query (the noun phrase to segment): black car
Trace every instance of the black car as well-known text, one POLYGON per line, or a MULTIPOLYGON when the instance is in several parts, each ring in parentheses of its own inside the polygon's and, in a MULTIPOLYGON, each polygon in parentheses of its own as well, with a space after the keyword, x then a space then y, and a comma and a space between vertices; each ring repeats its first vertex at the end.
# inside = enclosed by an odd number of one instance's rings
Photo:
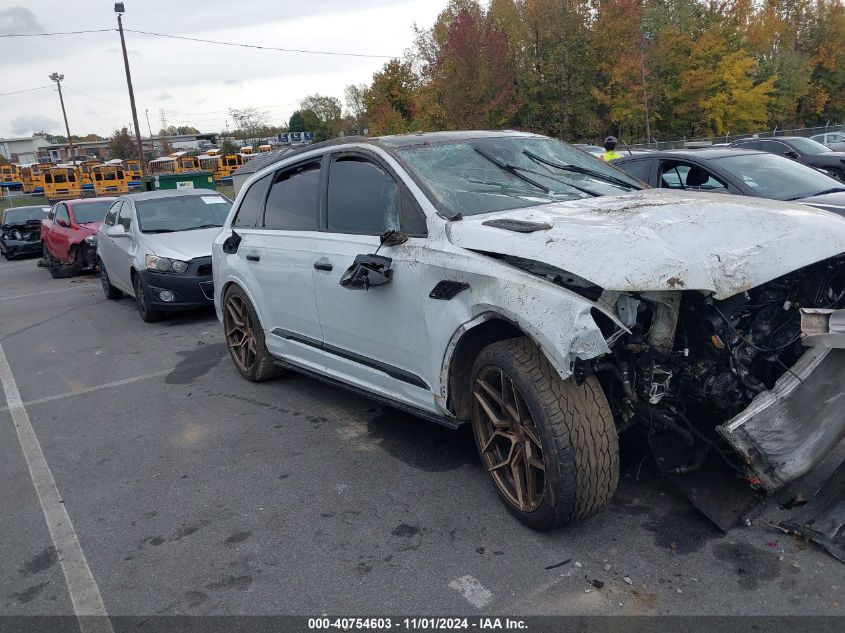
POLYGON ((26 255, 40 255, 42 251, 40 235, 41 223, 49 211, 49 207, 39 206, 25 206, 5 210, 0 228, 0 252, 9 260, 15 257, 26 255))
POLYGON ((715 149, 660 151, 645 155, 637 155, 614 160, 613 164, 633 176, 655 187, 716 192, 759 197, 787 201, 796 201, 845 216, 845 184, 820 172, 777 155, 751 150, 724 147, 715 149))
POLYGON ((824 171, 841 181, 845 181, 845 152, 834 151, 822 144, 809 138, 785 136, 767 139, 741 139, 731 142, 729 147, 758 150, 786 157, 801 163, 824 171))

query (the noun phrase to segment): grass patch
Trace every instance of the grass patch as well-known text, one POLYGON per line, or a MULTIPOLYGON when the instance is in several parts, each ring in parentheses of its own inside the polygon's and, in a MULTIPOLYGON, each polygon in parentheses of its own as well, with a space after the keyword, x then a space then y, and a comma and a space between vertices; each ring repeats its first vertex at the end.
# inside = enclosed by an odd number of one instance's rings
POLYGON ((26 206, 52 206, 44 196, 37 196, 23 195, 21 196, 14 196, 10 199, 6 196, 0 197, 0 211, 4 211, 9 208, 14 208, 26 206))

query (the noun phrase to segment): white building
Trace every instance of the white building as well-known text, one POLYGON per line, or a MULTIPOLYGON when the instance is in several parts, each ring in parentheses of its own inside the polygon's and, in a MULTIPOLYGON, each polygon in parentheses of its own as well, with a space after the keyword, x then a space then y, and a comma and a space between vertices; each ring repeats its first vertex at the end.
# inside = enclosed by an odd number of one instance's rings
POLYGON ((49 144, 45 136, 32 136, 30 137, 8 138, 0 138, 0 155, 2 155, 9 161, 14 163, 23 164, 34 163, 38 162, 38 157, 39 149, 46 147, 49 144))

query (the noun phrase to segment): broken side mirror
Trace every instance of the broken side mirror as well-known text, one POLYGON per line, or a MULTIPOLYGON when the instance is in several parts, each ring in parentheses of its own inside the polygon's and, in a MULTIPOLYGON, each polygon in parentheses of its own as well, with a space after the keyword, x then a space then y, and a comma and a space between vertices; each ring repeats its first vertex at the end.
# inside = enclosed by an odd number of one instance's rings
POLYGON ((380 235, 380 246, 397 246, 404 243, 408 240, 408 235, 401 231, 391 229, 380 235))
POLYGON ((241 236, 233 230, 230 236, 225 239, 222 245, 223 252, 229 254, 233 254, 237 252, 240 244, 242 240, 241 236))
POLYGON ((358 254, 352 264, 342 275, 339 282, 342 287, 349 289, 362 289, 367 290, 371 287, 387 284, 392 280, 393 272, 391 268, 392 258, 371 254, 358 254))
POLYGON ((60 227, 64 227, 65 228, 69 227, 69 223, 64 219, 60 218, 56 220, 56 222, 60 227))

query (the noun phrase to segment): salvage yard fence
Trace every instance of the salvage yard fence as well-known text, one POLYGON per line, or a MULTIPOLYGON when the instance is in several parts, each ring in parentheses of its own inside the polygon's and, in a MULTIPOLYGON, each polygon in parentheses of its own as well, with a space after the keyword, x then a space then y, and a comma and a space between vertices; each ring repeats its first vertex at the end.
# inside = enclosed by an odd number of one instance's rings
POLYGON ((735 140, 752 137, 759 138, 770 138, 782 136, 796 136, 809 137, 819 134, 837 132, 845 132, 845 124, 830 124, 823 126, 801 128, 783 129, 775 128, 774 130, 731 135, 731 134, 715 137, 684 138, 670 141, 663 141, 651 140, 653 142, 629 144, 630 149, 668 150, 710 146, 730 143, 735 140))

